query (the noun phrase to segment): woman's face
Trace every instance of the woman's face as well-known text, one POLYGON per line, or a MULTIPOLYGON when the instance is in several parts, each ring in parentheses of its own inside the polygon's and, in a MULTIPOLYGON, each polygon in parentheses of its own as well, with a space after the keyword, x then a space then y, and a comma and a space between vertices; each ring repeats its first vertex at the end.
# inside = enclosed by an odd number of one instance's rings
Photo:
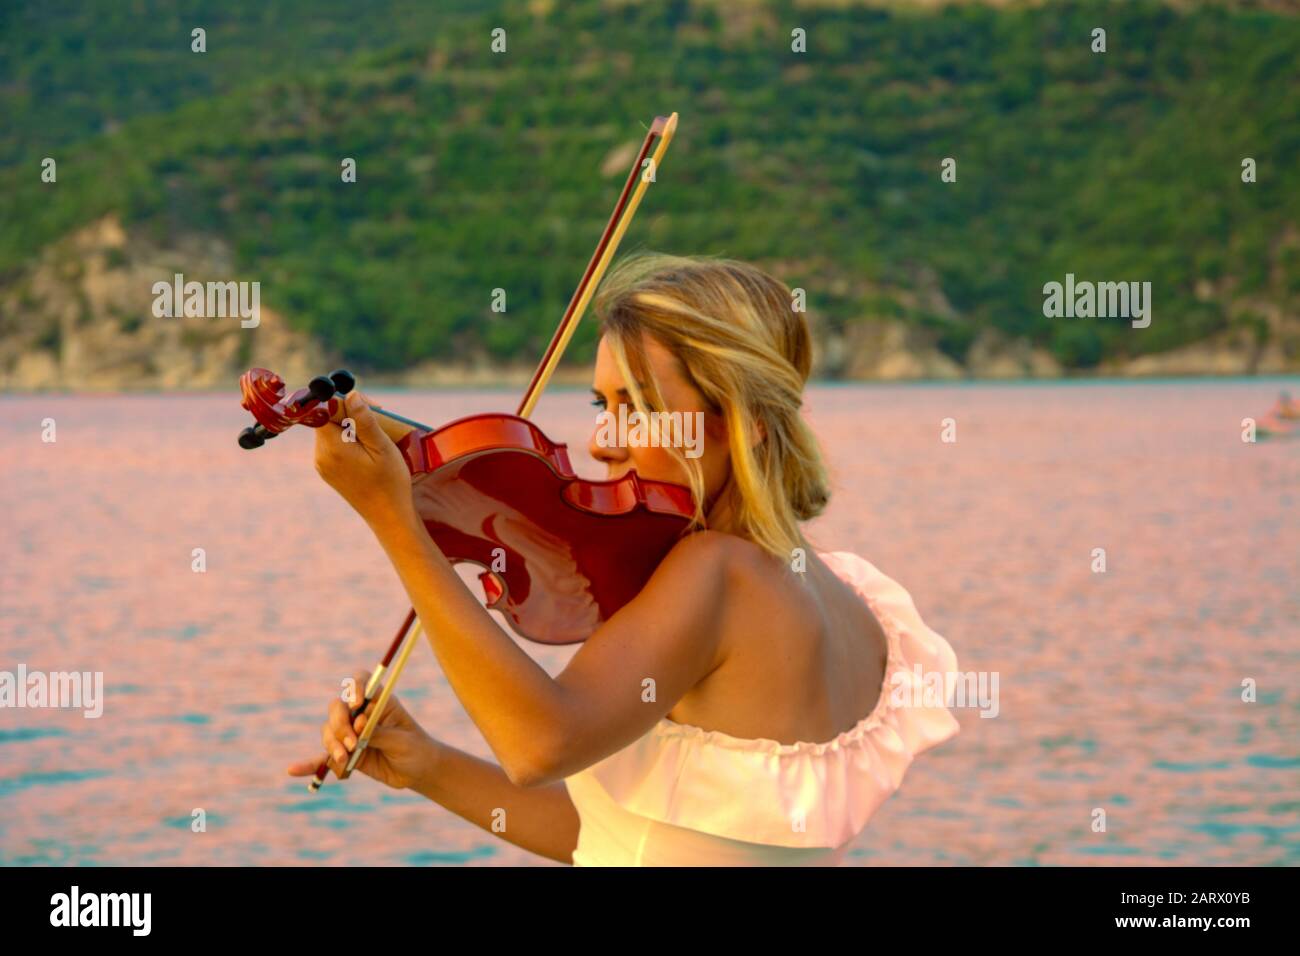
POLYGON ((634 470, 640 478, 689 485, 686 467, 664 446, 676 439, 683 452, 702 463, 707 508, 727 482, 730 471, 728 436, 724 418, 713 410, 686 377, 678 359, 657 340, 645 334, 643 341, 648 363, 659 384, 667 408, 650 410, 680 414, 681 429, 661 428, 657 446, 651 443, 650 429, 635 429, 635 408, 606 338, 602 338, 598 347, 592 390, 597 410, 610 412, 605 428, 599 419, 588 442, 590 454, 607 467, 607 478, 614 479, 634 470), (624 436, 618 426, 620 418, 625 415, 629 423, 624 436))

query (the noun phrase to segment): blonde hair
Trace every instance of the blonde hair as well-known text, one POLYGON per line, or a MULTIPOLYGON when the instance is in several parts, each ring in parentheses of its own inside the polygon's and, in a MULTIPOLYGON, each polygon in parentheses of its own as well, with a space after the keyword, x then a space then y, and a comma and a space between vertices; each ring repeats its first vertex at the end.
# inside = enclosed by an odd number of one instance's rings
MULTIPOLYGON (((643 384, 655 409, 666 407, 645 355, 641 333, 649 334, 677 358, 686 377, 727 424, 738 526, 762 549, 787 560, 800 542, 798 523, 821 514, 829 498, 828 480, 817 440, 800 413, 803 390, 812 367, 811 338, 803 313, 794 311, 791 291, 785 284, 752 265, 727 259, 642 253, 625 258, 609 273, 594 303, 602 335, 609 345, 638 413, 649 415, 643 384)), ((696 503, 695 527, 704 527, 704 490, 701 464, 675 448, 671 450, 686 468, 696 503)))

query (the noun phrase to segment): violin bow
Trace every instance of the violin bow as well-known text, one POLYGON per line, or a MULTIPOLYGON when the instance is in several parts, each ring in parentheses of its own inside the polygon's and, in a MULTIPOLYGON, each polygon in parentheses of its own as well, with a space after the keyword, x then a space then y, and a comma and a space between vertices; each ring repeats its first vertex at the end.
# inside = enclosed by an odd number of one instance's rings
MULTIPOLYGON (((539 364, 519 404, 516 415, 523 418, 530 417, 542 392, 552 376, 631 222, 650 183, 654 181, 677 126, 678 114, 674 112, 667 117, 656 116, 638 152, 618 200, 582 277, 539 364)), ((375 700, 374 705, 340 779, 346 779, 355 768, 365 750, 419 635, 420 625, 412 607, 383 658, 367 681, 363 699, 349 712, 352 722, 375 700), (376 701, 375 696, 380 681, 391 665, 391 673, 376 701)), ((320 763, 308 788, 315 794, 323 784, 329 771, 328 755, 320 763)))
POLYGON ((520 417, 529 417, 556 367, 637 210, 650 182, 654 180, 664 155, 675 133, 678 115, 675 111, 668 117, 656 117, 637 156, 616 206, 579 284, 527 388, 516 413, 520 417), (648 167, 638 176, 653 145, 655 150, 648 167))

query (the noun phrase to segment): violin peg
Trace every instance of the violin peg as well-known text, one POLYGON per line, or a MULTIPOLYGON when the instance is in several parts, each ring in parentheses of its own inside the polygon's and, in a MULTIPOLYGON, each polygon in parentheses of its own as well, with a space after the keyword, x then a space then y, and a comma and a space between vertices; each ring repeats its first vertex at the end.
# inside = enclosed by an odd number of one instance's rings
POLYGON ((355 376, 349 371, 345 369, 338 369, 331 373, 329 377, 333 384, 338 394, 345 395, 349 393, 355 388, 356 382, 355 376))
POLYGON ((251 450, 262 446, 266 441, 258 434, 253 426, 249 426, 241 431, 238 441, 241 448, 251 450))
POLYGON ((324 402, 329 400, 335 394, 336 388, 335 384, 327 376, 316 376, 308 383, 308 390, 310 397, 318 402, 324 402))

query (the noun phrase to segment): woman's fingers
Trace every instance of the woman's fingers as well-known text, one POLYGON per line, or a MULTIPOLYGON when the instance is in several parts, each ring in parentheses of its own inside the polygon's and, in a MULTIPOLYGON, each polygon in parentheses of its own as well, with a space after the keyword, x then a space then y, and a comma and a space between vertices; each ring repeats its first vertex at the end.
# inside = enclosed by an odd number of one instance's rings
MULTIPOLYGON (((336 698, 330 701, 326 720, 321 726, 321 742, 325 749, 327 765, 340 778, 345 774, 347 764, 359 744, 360 738, 370 720, 377 699, 370 702, 368 712, 352 716, 353 709, 361 703, 370 675, 366 670, 355 674, 348 699, 336 698)), ((379 722, 367 743, 377 750, 382 750, 385 739, 390 739, 393 732, 402 728, 409 718, 395 696, 390 696, 379 722)), ((319 763, 318 759, 298 761, 285 768, 290 776, 314 776, 319 763)), ((364 754, 354 769, 364 769, 367 758, 364 754)), ((375 688, 375 698, 379 696, 381 689, 375 688)))
MULTIPOLYGON (((378 723, 370 737, 370 742, 375 742, 385 729, 395 726, 400 725, 402 712, 396 696, 392 695, 388 699, 383 712, 378 719, 378 723)), ((358 740, 374 715, 374 709, 378 702, 378 693, 375 699, 364 713, 359 714, 353 719, 352 728, 358 740)))
POLYGON ((336 396, 335 409, 329 420, 335 424, 341 424, 343 420, 349 416, 349 408, 355 409, 354 402, 359 402, 371 407, 375 404, 371 398, 354 387, 347 399, 340 395, 336 396))
POLYGON ((327 766, 337 775, 341 777, 346 767, 348 757, 346 751, 337 737, 332 724, 328 721, 322 725, 321 732, 322 743, 325 749, 327 766))
POLYGON ((356 746, 357 739, 356 734, 360 732, 360 727, 356 725, 356 720, 360 720, 360 715, 356 718, 351 718, 352 711, 362 703, 364 691, 368 686, 370 671, 359 671, 353 678, 353 699, 348 703, 347 716, 342 727, 340 737, 345 747, 350 751, 356 746))
POLYGON ((322 727, 322 741, 325 746, 326 752, 332 759, 346 763, 348 751, 346 740, 351 739, 355 742, 350 725, 350 712, 348 706, 341 700, 336 698, 331 703, 327 720, 322 727))
MULTIPOLYGON (((394 740, 393 734, 401 729, 387 719, 390 714, 394 702, 391 698, 378 724, 374 729, 367 742, 367 747, 380 751, 385 750, 385 745, 394 740)), ((360 736, 369 720, 369 715, 358 715, 357 722, 357 731, 360 736)))

